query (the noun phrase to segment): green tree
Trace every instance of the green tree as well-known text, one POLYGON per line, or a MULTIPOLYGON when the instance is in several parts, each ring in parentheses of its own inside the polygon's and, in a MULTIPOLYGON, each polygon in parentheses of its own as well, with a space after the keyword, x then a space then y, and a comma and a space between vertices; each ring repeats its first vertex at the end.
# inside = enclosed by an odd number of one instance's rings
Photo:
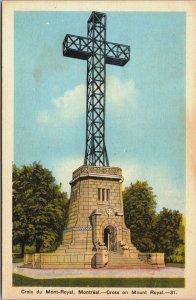
POLYGON ((153 241, 153 232, 155 224, 156 218, 156 210, 155 212, 156 205, 155 196, 152 189, 147 182, 142 182, 138 181, 134 184, 132 184, 128 187, 127 187, 123 193, 124 209, 125 221, 126 225, 131 231, 132 241, 135 246, 141 251, 146 252, 155 250, 155 245, 153 241))
POLYGON ((18 243, 21 245, 22 253, 23 255, 25 245, 30 245, 35 244, 36 252, 54 250, 60 242, 62 238, 62 232, 66 224, 68 208, 68 203, 67 194, 61 192, 61 186, 55 183, 55 179, 50 171, 42 166, 40 163, 35 162, 31 165, 25 166, 21 168, 14 166, 13 171, 13 243, 14 245, 18 243))
POLYGON ((185 216, 182 216, 182 220, 180 224, 178 232, 181 240, 181 242, 177 248, 175 249, 173 254, 167 257, 167 259, 169 262, 180 263, 185 263, 185 216))
POLYGON ((183 229, 181 226, 182 222, 182 215, 179 211, 175 210, 173 211, 166 208, 163 208, 161 212, 157 215, 157 220, 154 232, 154 242, 156 245, 155 250, 158 252, 163 252, 165 253, 166 261, 171 261, 172 254, 173 256, 177 250, 178 247, 183 245, 183 231, 182 233, 183 229))
POLYGON ((34 230, 33 226, 28 221, 28 216, 25 212, 27 209, 27 202, 25 201, 25 197, 26 195, 22 193, 23 187, 23 185, 20 178, 21 173, 21 169, 20 169, 14 165, 13 168, 13 221, 13 245, 15 245, 20 244, 21 248, 21 255, 23 256, 26 243, 32 244, 33 241, 31 232, 34 230))
POLYGON ((181 242, 177 248, 175 249, 174 254, 168 257, 168 261, 174 262, 177 263, 185 263, 185 216, 182 216, 182 222, 180 223, 179 230, 179 235, 181 239, 181 242))

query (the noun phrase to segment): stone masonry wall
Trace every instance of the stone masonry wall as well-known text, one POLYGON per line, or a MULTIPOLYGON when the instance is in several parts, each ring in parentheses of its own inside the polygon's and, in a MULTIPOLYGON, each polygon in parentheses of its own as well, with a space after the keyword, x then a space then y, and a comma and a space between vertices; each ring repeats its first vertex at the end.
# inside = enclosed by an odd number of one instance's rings
POLYGON ((122 180, 121 169, 117 168, 101 168, 102 172, 104 175, 100 174, 100 168, 94 167, 90 167, 91 173, 87 172, 89 168, 85 167, 77 169, 73 174, 74 182, 72 182, 71 199, 68 224, 64 236, 64 244, 76 241, 85 240, 87 244, 91 244, 95 245, 96 241, 100 241, 103 242, 104 229, 110 224, 115 228, 118 241, 125 239, 127 241, 127 237, 130 237, 130 231, 125 226, 123 212, 122 189, 122 180), (96 218, 96 225, 93 215, 97 210, 100 214, 96 218), (92 171, 94 172, 95 176, 92 176, 92 171), (82 177, 83 173, 84 171, 85 177, 82 177))

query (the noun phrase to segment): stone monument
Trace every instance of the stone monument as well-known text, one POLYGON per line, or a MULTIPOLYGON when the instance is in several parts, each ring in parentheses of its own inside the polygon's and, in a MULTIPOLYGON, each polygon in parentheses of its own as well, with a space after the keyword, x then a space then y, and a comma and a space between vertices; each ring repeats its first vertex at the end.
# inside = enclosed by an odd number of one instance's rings
POLYGON ((105 94, 106 72, 106 64, 111 64, 120 66, 124 66, 130 59, 130 46, 107 42, 106 39, 106 14, 98 12, 92 12, 87 24, 88 32, 87 38, 79 36, 66 35, 63 45, 63 52, 64 56, 87 60, 87 101, 86 124, 86 147, 84 164, 73 172, 71 183, 71 195, 69 211, 68 224, 63 234, 63 241, 56 251, 48 253, 41 253, 25 254, 24 266, 35 268, 140 268, 164 267, 164 253, 140 253, 132 243, 130 231, 125 225, 123 211, 122 188, 123 177, 121 168, 116 167, 110 167, 105 142, 105 94))

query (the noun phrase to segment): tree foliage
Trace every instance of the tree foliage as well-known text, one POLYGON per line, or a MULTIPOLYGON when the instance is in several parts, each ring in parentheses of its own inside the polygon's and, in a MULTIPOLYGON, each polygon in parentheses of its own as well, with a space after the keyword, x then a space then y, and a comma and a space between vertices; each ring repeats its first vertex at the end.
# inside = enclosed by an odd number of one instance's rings
POLYGON ((182 222, 180 223, 179 230, 179 235, 181 239, 182 242, 179 245, 174 251, 174 253, 167 258, 169 262, 184 263, 185 263, 185 216, 182 216, 182 222))
POLYGON ((51 250, 55 249, 60 242, 62 237, 62 232, 65 226, 67 218, 68 204, 67 194, 60 191, 60 185, 55 184, 55 179, 50 171, 42 166, 40 163, 35 162, 32 165, 24 166, 20 168, 13 166, 13 244, 20 244, 22 249, 22 255, 24 252, 24 246, 35 244, 36 252, 51 250))
POLYGON ((142 182, 138 181, 135 184, 131 184, 130 187, 125 188, 125 191, 123 192, 124 206, 125 222, 128 228, 130 228, 132 237, 132 241, 137 248, 141 251, 154 251, 155 247, 153 240, 153 232, 156 219, 156 212, 155 210, 156 206, 155 195, 154 195, 151 187, 149 187, 147 182, 142 182))
POLYGON ((147 182, 136 181, 138 182, 127 187, 123 193, 124 207, 125 222, 127 226, 131 230, 132 242, 141 252, 161 252, 165 253, 166 261, 180 262, 184 262, 184 226, 182 222, 182 214, 176 210, 173 211, 165 208, 159 213, 156 212, 156 205, 155 196, 152 189, 147 182))
POLYGON ((173 211, 166 208, 163 208, 161 212, 158 214, 157 219, 154 236, 155 236, 156 246, 156 251, 159 252, 164 252, 166 256, 167 260, 168 260, 170 256, 174 255, 175 252, 180 245, 183 245, 183 241, 182 234, 181 232, 182 228, 180 228, 182 223, 182 215, 179 211, 175 210, 173 211))

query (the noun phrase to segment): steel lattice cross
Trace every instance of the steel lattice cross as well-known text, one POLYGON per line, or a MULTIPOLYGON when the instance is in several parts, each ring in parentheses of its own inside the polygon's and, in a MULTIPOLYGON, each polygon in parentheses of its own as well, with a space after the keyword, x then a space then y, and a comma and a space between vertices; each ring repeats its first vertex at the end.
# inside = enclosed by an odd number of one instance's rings
POLYGON ((114 65, 123 66, 130 60, 130 46, 108 42, 106 40, 106 14, 98 12, 92 12, 92 13, 87 23, 87 39, 86 37, 71 35, 67 34, 63 42, 63 55, 69 57, 85 60, 87 60, 87 92, 86 115, 86 147, 84 163, 86 165, 109 166, 109 162, 105 142, 105 108, 106 64, 110 64, 114 65))

